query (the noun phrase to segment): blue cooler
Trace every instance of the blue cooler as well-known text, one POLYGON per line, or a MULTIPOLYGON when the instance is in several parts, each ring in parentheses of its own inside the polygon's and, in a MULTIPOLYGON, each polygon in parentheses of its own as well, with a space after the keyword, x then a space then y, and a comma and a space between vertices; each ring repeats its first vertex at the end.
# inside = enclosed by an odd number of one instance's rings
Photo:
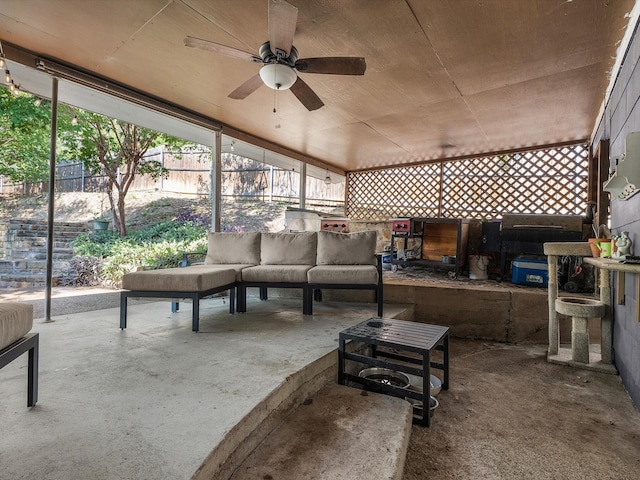
POLYGON ((547 259, 533 256, 519 256, 512 261, 512 283, 533 286, 547 287, 548 283, 548 264, 547 259))

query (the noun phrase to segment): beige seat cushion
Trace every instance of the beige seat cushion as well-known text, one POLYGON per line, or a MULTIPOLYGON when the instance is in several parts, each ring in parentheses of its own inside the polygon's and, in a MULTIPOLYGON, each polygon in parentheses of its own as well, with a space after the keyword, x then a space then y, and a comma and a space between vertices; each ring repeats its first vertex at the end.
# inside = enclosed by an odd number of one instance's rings
POLYGON ((307 273, 314 265, 259 265, 261 266, 250 267, 242 270, 242 282, 272 282, 295 283, 307 283, 307 273))
POLYGON ((318 236, 317 259, 316 265, 377 265, 377 260, 375 255, 376 241, 376 231, 369 231, 347 234, 324 231, 319 231, 318 236))
POLYGON ((316 260, 317 244, 317 236, 315 232, 286 233, 281 232, 277 233, 263 233, 261 239, 261 265, 314 265, 316 260))
POLYGON ((376 267, 371 265, 321 265, 310 269, 307 274, 309 284, 347 284, 370 285, 378 284, 378 271, 376 267))
POLYGON ((208 249, 204 264, 249 264, 256 265, 260 264, 260 244, 261 232, 233 233, 217 233, 211 232, 208 236, 208 249))
POLYGON ((144 291, 200 292, 236 282, 237 272, 233 269, 216 268, 207 270, 197 266, 192 267, 163 269, 128 273, 123 276, 122 283, 122 288, 127 290, 144 291))
POLYGON ((15 342, 24 336, 32 329, 33 323, 33 305, 25 303, 15 302, 0 303, 0 351, 15 342))
POLYGON ((241 281, 241 273, 243 269, 256 265, 252 264, 199 264, 190 266, 189 268, 200 269, 204 271, 210 271, 222 269, 231 269, 235 270, 236 274, 236 281, 241 281))

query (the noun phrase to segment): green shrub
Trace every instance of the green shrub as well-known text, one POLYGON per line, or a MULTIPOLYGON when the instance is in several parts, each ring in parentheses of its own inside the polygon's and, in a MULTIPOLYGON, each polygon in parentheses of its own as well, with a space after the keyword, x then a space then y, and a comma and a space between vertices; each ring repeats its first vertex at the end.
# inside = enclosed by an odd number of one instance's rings
POLYGON ((99 277, 102 284, 118 285, 123 275, 140 267, 147 269, 169 268, 179 266, 182 259, 182 252, 206 251, 208 228, 191 222, 180 223, 165 221, 147 229, 131 233, 128 237, 124 238, 112 233, 97 233, 80 236, 74 244, 74 254, 102 259, 99 271, 99 277))

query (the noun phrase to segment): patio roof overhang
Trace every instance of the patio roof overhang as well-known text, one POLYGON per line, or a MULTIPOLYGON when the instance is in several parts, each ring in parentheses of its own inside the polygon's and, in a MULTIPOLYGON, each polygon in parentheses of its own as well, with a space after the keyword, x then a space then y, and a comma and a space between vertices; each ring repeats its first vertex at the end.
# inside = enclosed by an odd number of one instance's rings
MULTIPOLYGON (((86 9, 86 3, 5 0, 0 15, 0 40, 35 53, 40 59, 57 62, 184 110, 222 127, 223 133, 309 163, 336 173, 558 143, 589 138, 597 121, 620 53, 624 53, 623 36, 637 21, 638 2, 631 0, 508 2, 497 0, 478 2, 425 2, 412 0, 376 2, 374 9, 369 2, 313 2, 290 0, 299 10, 295 44, 303 56, 365 56, 368 65, 364 77, 301 74, 326 105, 310 113, 287 91, 278 96, 278 115, 273 115, 274 92, 262 87, 242 101, 227 98, 228 93, 257 72, 256 65, 183 46, 187 34, 254 52, 267 38, 267 0, 233 2, 194 0, 145 0, 132 4, 124 0, 96 2, 86 9)), ((18 83, 27 81, 14 74, 18 83)))

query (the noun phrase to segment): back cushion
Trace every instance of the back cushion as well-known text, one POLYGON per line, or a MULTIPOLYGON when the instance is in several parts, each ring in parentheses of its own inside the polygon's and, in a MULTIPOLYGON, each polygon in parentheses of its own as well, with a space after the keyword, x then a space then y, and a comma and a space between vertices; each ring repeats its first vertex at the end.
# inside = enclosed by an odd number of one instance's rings
POLYGON ((260 232, 234 233, 218 233, 210 232, 208 238, 208 249, 204 264, 247 264, 258 265, 260 262, 260 232))
POLYGON ((316 232, 302 232, 300 233, 263 233, 261 240, 261 264, 270 265, 315 265, 317 246, 317 237, 316 232))
POLYGON ((317 265, 376 265, 377 261, 375 256, 376 240, 377 235, 375 231, 369 231, 346 234, 324 231, 318 232, 317 265))

